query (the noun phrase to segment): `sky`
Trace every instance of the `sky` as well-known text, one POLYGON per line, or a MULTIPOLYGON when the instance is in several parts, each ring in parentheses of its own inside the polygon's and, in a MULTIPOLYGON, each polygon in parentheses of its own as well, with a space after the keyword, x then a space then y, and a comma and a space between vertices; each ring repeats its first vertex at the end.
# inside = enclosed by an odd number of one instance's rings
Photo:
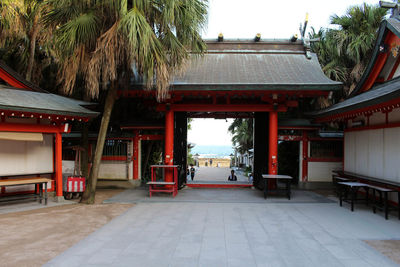
MULTIPOLYGON (((209 0, 208 23, 206 29, 202 35, 203 39, 216 39, 219 33, 223 33, 225 39, 249 38, 253 38, 257 33, 261 33, 261 38, 270 39, 288 39, 296 33, 300 36, 299 31, 300 23, 304 23, 306 13, 309 13, 308 31, 313 27, 317 30, 321 27, 325 28, 334 26, 329 25, 331 15, 344 15, 350 5, 359 5, 365 2, 369 4, 378 5, 378 0, 373 1, 369 0, 364 1, 360 0, 289 0, 284 1, 268 0, 209 0)), ((224 121, 226 120, 202 119, 194 119, 191 124, 192 129, 188 133, 188 141, 200 145, 231 145, 231 136, 227 130, 232 120, 224 121)))
POLYGON ((307 11, 309 15, 308 31, 312 25, 317 31, 321 26, 325 28, 329 26, 330 18, 333 14, 343 15, 350 5, 359 5, 365 2, 369 4, 377 5, 380 0, 368 0, 364 1, 360 0, 285 0, 281 1, 271 0, 209 0, 208 23, 207 28, 203 34, 203 38, 217 38, 219 33, 223 33, 224 38, 253 38, 257 33, 261 33, 262 38, 272 39, 277 38, 289 38, 295 34, 299 34, 299 24, 304 22, 307 11))

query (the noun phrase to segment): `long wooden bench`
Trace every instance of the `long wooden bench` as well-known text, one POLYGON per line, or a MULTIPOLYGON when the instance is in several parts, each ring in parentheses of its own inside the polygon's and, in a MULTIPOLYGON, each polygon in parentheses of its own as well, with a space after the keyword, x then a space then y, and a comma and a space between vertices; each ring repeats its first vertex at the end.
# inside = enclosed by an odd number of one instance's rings
POLYGON ((388 219, 389 210, 397 210, 399 221, 400 219, 400 183, 395 182, 368 176, 361 175, 354 173, 343 171, 334 171, 333 182, 342 185, 342 191, 346 186, 346 182, 339 182, 338 179, 343 180, 347 179, 363 183, 367 185, 366 198, 368 201, 368 192, 370 188, 372 191, 372 205, 373 211, 375 214, 376 209, 383 210, 385 214, 385 219, 388 219), (391 208, 389 205, 389 201, 388 197, 389 193, 397 193, 397 199, 398 203, 396 208, 391 208), (379 195, 378 202, 377 200, 376 193, 377 191, 379 195))
MULTIPOLYGON (((20 178, 4 179, 0 179, 0 187, 7 186, 31 185, 39 185, 39 203, 42 203, 42 199, 44 198, 45 205, 47 205, 48 196, 47 191, 47 183, 51 181, 51 179, 39 177, 34 177, 30 178, 20 178), (43 193, 44 190, 44 195, 43 193)), ((35 189, 35 193, 36 195, 36 191, 35 189)))

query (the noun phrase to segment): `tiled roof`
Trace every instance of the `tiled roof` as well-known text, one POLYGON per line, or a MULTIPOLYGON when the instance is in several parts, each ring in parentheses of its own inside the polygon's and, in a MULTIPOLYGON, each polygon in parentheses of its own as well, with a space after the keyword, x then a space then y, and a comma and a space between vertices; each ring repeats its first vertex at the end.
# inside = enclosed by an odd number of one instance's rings
POLYGON ((202 57, 192 58, 183 73, 175 77, 172 83, 173 90, 194 90, 198 89, 219 90, 300 90, 336 90, 342 88, 342 83, 333 81, 326 77, 322 71, 316 55, 311 53, 311 59, 307 58, 303 44, 300 42, 292 43, 287 41, 285 42, 252 43, 240 41, 234 42, 224 42, 219 43, 215 42, 209 44, 209 51, 202 57))
POLYGON ((378 104, 384 103, 388 101, 393 100, 400 97, 400 77, 383 84, 377 86, 370 90, 358 95, 345 100, 344 101, 331 106, 325 109, 310 114, 319 117, 323 117, 342 113, 378 104))
POLYGON ((50 93, 21 90, 8 86, 0 85, 0 110, 7 110, 27 112, 60 115, 69 116, 92 117, 96 117, 98 113, 82 107, 85 105, 89 105, 90 103, 73 99, 50 93))

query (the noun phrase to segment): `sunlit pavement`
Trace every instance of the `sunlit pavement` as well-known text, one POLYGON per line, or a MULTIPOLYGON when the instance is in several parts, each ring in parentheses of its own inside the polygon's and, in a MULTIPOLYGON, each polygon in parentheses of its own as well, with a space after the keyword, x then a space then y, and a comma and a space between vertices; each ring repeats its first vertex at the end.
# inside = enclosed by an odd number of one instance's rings
POLYGON ((351 212, 348 206, 339 207, 338 203, 311 192, 295 191, 291 201, 279 196, 263 199, 260 191, 252 189, 186 189, 175 198, 165 195, 153 196, 150 201, 145 190, 128 190, 114 197, 110 201, 130 202, 128 197, 138 193, 137 199, 130 199, 137 204, 132 208, 51 261, 45 266, 228 266, 388 266, 396 266, 393 262, 366 244, 363 240, 400 239, 400 221, 392 215, 387 221, 380 213, 375 214, 363 205, 357 205, 355 211, 351 212), (172 202, 164 202, 168 198, 172 202), (195 192, 202 194, 196 196, 195 192), (275 203, 280 200, 285 202, 275 203))
MULTIPOLYGON (((228 181, 228 178, 231 173, 231 168, 209 167, 196 167, 195 177, 194 178, 194 182, 211 182, 228 181)), ((236 170, 236 168, 232 169, 235 170, 235 174, 237 177, 237 182, 248 182, 248 177, 244 176, 244 174, 240 171, 236 170)), ((191 181, 190 174, 187 179, 187 182, 190 183, 191 181)))

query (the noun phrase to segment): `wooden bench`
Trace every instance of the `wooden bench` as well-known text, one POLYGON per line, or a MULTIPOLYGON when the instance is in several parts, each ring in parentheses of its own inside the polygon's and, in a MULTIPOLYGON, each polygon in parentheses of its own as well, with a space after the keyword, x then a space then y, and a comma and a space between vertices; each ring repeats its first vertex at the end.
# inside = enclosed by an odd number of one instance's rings
POLYGON ((351 210, 353 213, 354 209, 354 202, 360 199, 357 199, 357 193, 361 187, 362 188, 366 191, 366 196, 365 201, 366 199, 366 203, 368 206, 368 197, 369 185, 364 183, 354 182, 338 182, 339 188, 339 200, 340 206, 342 206, 342 202, 345 201, 350 201, 351 206, 351 210), (349 190, 350 192, 350 199, 347 198, 347 194, 349 190))
POLYGON ((172 193, 172 194, 174 198, 177 194, 178 184, 178 178, 177 171, 178 165, 151 165, 151 181, 147 182, 147 185, 149 185, 149 196, 152 197, 153 192, 161 192, 172 193), (165 170, 171 170, 173 173, 173 180, 172 182, 162 181, 157 181, 156 172, 157 168, 165 170))
MULTIPOLYGON (((398 217, 400 221, 400 183, 395 182, 368 176, 361 175, 354 173, 343 171, 333 171, 336 175, 344 178, 345 179, 350 179, 354 181, 358 181, 364 183, 368 185, 367 194, 368 199, 368 189, 372 189, 372 204, 373 212, 375 213, 377 209, 385 211, 385 219, 388 219, 389 210, 393 210, 394 209, 389 207, 388 193, 397 193, 398 196, 397 199, 398 202, 396 210, 398 211, 398 217), (379 196, 379 201, 377 201, 376 192, 378 192, 379 196)), ((335 174, 332 178, 334 179, 335 174)))
MULTIPOLYGON (((376 209, 383 210, 385 214, 385 218, 387 221, 388 217, 388 214, 390 209, 388 201, 388 194, 391 193, 397 193, 398 201, 398 203, 400 203, 400 191, 394 189, 381 187, 372 185, 369 185, 369 188, 372 189, 372 193, 373 197, 372 198, 372 202, 373 212, 376 213, 376 209), (376 192, 380 193, 379 194, 379 201, 376 201, 376 192)), ((396 209, 398 212, 398 217, 400 221, 400 204, 398 204, 398 205, 396 209)))
MULTIPOLYGON (((47 193, 47 183, 51 181, 51 179, 39 177, 33 177, 31 178, 20 178, 4 179, 0 179, 0 187, 7 186, 31 185, 39 185, 39 203, 42 203, 43 196, 45 201, 45 205, 47 205, 48 194, 47 193), (43 188, 44 190, 44 197, 43 194, 43 188)), ((35 195, 36 193, 36 187, 35 189, 35 195)))
POLYGON ((340 187, 338 183, 341 182, 355 182, 356 180, 354 179, 342 177, 338 175, 332 175, 332 180, 334 187, 334 191, 338 197, 340 193, 340 187))

